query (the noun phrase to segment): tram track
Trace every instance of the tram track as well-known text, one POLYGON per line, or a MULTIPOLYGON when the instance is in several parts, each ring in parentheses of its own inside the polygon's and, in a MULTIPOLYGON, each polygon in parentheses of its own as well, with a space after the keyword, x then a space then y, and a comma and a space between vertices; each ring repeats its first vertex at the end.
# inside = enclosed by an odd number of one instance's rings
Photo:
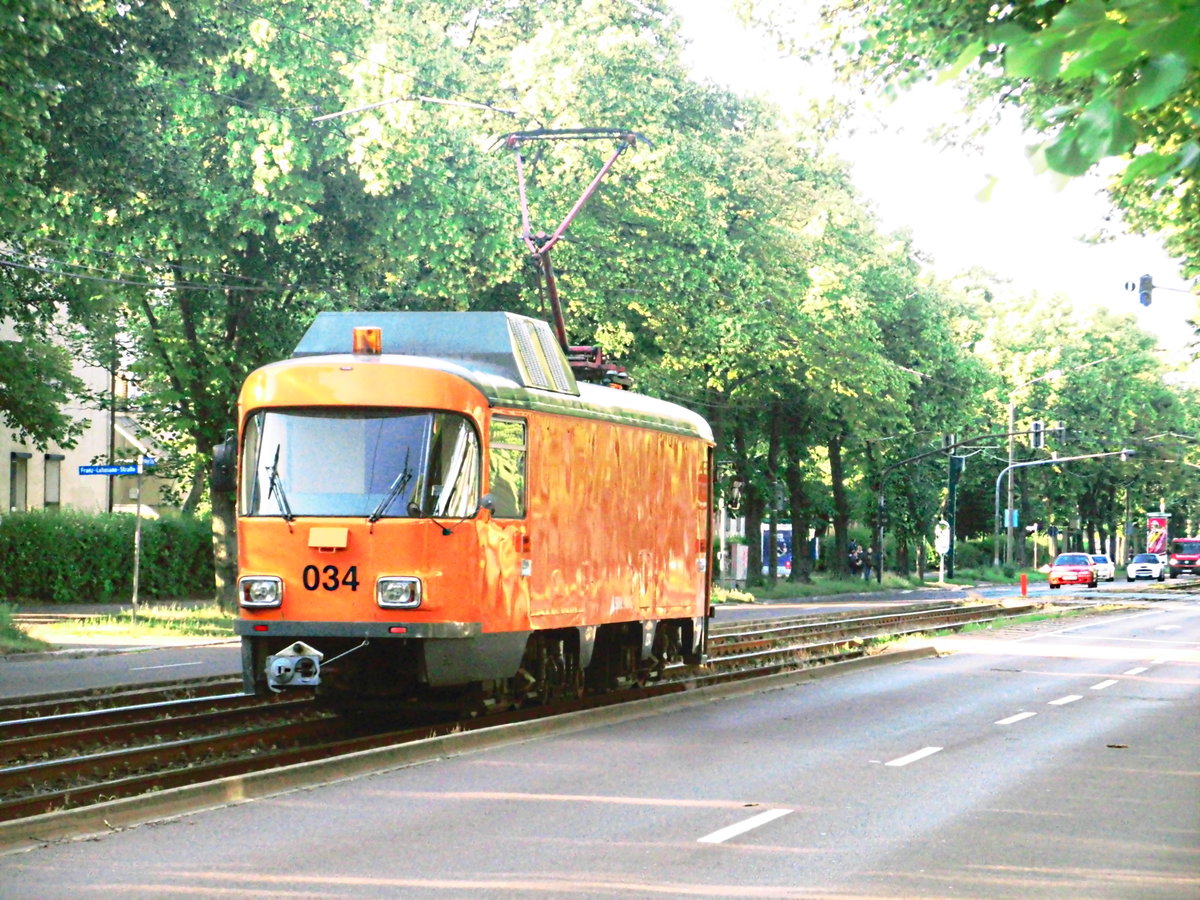
MULTIPOLYGON (((56 711, 0 720, 0 824, 41 814, 318 760, 450 734, 527 721, 857 658, 874 652, 878 642, 906 634, 957 629, 973 623, 996 621, 1031 612, 1037 606, 1016 607, 948 605, 874 614, 768 619, 716 625, 710 631, 708 664, 702 669, 667 667, 662 682, 603 695, 451 722, 362 724, 321 711, 309 698, 255 698, 227 692, 229 681, 172 682, 132 691, 38 698, 31 708, 56 711), (113 706, 120 698, 136 702, 113 706)), ((25 704, 13 704, 0 710, 29 709, 25 704)))

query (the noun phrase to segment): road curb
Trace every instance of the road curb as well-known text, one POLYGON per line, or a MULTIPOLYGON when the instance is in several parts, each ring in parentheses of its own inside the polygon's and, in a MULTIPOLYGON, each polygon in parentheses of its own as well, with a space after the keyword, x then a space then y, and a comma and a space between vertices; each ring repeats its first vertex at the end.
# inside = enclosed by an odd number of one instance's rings
POLYGON ((732 683, 687 689, 683 692, 540 720, 510 724, 431 738, 410 744, 384 747, 166 790, 143 796, 109 801, 77 809, 52 812, 0 824, 0 855, 23 852, 50 842, 106 834, 152 822, 458 756, 495 747, 641 718, 665 711, 748 694, 765 692, 858 670, 937 656, 934 646, 924 646, 732 683))

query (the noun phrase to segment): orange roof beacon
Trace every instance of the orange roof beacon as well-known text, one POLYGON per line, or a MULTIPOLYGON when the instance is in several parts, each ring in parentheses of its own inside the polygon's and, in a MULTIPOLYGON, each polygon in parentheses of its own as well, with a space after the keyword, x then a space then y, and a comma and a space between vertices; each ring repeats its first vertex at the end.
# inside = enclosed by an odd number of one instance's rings
POLYGON ((671 662, 699 663, 705 655, 709 607, 713 436, 706 421, 685 408, 636 393, 579 381, 547 322, 502 312, 356 312, 319 314, 291 357, 251 372, 239 396, 237 444, 218 447, 216 471, 236 457, 239 618, 245 691, 259 694, 306 686, 339 709, 400 709, 432 702, 490 706, 549 700, 655 677, 671 662))

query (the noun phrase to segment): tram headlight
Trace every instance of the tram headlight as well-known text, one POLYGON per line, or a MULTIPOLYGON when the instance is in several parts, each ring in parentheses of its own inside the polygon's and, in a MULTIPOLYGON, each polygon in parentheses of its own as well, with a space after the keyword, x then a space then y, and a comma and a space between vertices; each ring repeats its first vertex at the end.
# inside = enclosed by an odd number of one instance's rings
POLYGON ((239 579, 239 604, 245 608, 271 608, 280 607, 282 600, 283 586, 282 581, 279 577, 271 576, 249 576, 239 579))
POLYGON ((422 588, 420 579, 414 577, 400 576, 385 576, 378 579, 376 587, 376 598, 378 606, 387 609, 410 609, 420 607, 422 599, 422 588))

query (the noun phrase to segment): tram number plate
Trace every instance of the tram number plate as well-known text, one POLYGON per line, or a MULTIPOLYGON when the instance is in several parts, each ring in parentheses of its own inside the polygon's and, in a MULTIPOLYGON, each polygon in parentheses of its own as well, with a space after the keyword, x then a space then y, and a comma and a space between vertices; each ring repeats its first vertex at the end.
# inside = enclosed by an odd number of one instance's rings
POLYGON ((344 587, 348 588, 352 591, 357 591, 359 583, 357 570, 357 566, 349 566, 344 572, 334 565, 327 565, 323 567, 308 565, 303 569, 302 582, 305 589, 309 591, 322 590, 332 592, 344 587))

